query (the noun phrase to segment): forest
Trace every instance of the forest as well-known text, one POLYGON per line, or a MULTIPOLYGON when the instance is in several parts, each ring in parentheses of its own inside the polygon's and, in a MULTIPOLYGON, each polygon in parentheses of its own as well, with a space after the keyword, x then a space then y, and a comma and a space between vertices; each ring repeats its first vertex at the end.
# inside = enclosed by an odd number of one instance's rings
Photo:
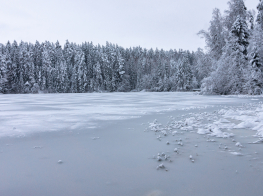
POLYGON ((47 41, 43 43, 38 42, 34 44, 21 41, 19 44, 15 41, 0 45, 0 93, 8 94, 25 93, 75 93, 98 92, 112 92, 149 91, 159 92, 168 91, 191 91, 195 89, 201 89, 201 94, 245 94, 258 95, 263 93, 263 79, 262 75, 263 69, 263 0, 259 0, 256 10, 247 10, 243 0, 229 0, 227 9, 222 14, 218 8, 214 9, 208 30, 202 30, 197 34, 206 41, 206 50, 200 48, 194 52, 172 49, 168 51, 161 49, 145 49, 141 47, 125 48, 108 42, 104 45, 95 45, 91 42, 85 42, 81 44, 72 43, 67 40, 63 47, 59 42, 53 43, 47 41))

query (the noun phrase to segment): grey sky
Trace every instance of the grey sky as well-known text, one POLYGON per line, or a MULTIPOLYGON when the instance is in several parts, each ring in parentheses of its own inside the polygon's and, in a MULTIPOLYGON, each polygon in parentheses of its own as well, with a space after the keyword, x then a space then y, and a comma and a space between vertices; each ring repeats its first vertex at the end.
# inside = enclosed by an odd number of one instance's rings
MULTIPOLYGON (((0 42, 5 43, 9 40, 25 41, 35 43, 36 39, 41 42, 46 40, 54 42, 58 40, 63 45, 67 39, 71 42, 81 43, 85 41, 103 44, 107 41, 117 44, 124 47, 137 46, 139 45, 145 48, 150 48, 177 49, 181 48, 184 49, 195 50, 199 47, 204 47, 204 40, 202 40, 196 35, 199 30, 203 29, 207 29, 212 13, 213 8, 217 7, 223 12, 227 7, 228 0, 129 0, 1 0, 0 13, 0 42)), ((259 0, 246 0, 247 9, 256 9, 259 0)))

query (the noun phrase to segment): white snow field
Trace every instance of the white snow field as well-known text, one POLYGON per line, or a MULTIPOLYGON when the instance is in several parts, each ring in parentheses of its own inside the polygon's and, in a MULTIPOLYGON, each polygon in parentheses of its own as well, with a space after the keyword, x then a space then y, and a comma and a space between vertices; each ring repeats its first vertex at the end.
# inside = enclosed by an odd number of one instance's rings
POLYGON ((218 96, 203 96, 192 93, 159 93, 141 92, 139 93, 42 94, 30 95, 0 95, 0 195, 7 196, 27 195, 42 196, 50 195, 63 196, 158 196, 190 195, 201 196, 245 196, 249 195, 261 196, 263 192, 263 110, 262 97, 218 96))

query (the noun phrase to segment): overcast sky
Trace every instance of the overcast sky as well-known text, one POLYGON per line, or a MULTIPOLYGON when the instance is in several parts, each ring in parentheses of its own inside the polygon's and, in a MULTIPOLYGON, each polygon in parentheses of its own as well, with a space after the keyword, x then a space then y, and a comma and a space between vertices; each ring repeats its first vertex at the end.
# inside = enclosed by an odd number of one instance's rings
MULTIPOLYGON (((212 10, 217 7, 223 12, 227 7, 228 0, 126 0, 1 0, 0 13, 0 42, 5 43, 9 40, 25 41, 35 43, 36 40, 42 42, 46 40, 53 42, 58 41, 63 45, 67 39, 71 42, 81 43, 85 41, 104 44, 108 41, 124 47, 140 46, 144 48, 180 49, 196 50, 199 47, 204 47, 204 40, 202 40, 196 35, 199 30, 208 28, 212 14, 212 10)), ((245 0, 248 9, 256 9, 259 0, 245 0)))

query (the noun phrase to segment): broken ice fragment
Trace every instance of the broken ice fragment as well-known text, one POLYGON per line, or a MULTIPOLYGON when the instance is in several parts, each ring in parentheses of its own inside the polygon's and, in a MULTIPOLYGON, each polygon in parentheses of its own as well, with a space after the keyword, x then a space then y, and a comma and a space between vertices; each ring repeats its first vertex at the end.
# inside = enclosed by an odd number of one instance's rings
POLYGON ((242 147, 241 143, 239 142, 237 142, 236 145, 238 147, 242 147))
POLYGON ((158 161, 162 161, 162 159, 159 155, 157 158, 158 161))

